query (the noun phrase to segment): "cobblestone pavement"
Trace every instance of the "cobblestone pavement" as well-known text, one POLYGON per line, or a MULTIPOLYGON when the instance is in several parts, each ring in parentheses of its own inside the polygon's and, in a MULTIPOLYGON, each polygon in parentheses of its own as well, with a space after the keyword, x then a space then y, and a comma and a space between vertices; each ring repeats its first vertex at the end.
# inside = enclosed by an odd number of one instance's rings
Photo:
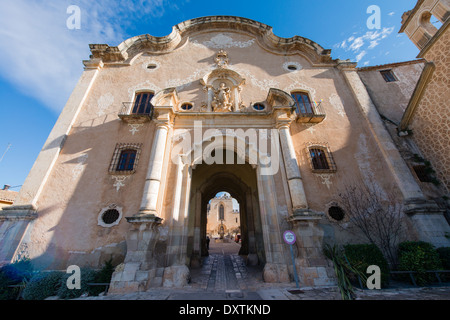
MULTIPOLYGON (((239 245, 233 242, 227 243, 215 243, 211 242, 210 255, 203 260, 202 268, 191 270, 191 282, 183 288, 152 288, 148 291, 120 295, 112 294, 96 297, 82 297, 78 299, 91 300, 341 300, 338 287, 306 287, 296 288, 294 284, 276 284, 262 282, 262 268, 247 266, 245 260, 238 255, 239 245)), ((356 300, 450 300, 450 286, 447 287, 403 288, 376 290, 362 290, 356 289, 356 300)))

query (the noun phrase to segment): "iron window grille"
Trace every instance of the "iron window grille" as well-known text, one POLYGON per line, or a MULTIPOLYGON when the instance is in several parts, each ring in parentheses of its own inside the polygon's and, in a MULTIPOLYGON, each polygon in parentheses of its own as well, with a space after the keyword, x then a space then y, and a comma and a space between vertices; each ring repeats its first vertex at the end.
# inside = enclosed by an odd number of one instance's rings
POLYGON ((130 143, 117 143, 111 162, 109 170, 110 174, 133 174, 136 170, 138 163, 139 158, 142 144, 130 143))
POLYGON ((330 173, 336 171, 336 166, 328 146, 314 144, 307 147, 307 154, 313 173, 330 173))

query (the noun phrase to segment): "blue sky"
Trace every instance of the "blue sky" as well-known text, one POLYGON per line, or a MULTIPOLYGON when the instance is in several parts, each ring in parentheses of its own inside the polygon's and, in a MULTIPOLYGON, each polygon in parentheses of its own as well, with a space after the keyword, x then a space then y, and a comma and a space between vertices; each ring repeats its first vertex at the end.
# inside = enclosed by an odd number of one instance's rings
POLYGON ((89 43, 106 43, 113 46, 132 36, 143 34, 164 36, 170 33, 173 25, 192 18, 214 15, 232 15, 253 19, 273 27, 273 32, 278 36, 287 38, 297 35, 311 39, 327 49, 332 49, 331 58, 349 59, 358 62, 358 66, 369 66, 416 59, 417 49, 404 34, 398 34, 402 14, 414 7, 416 1, 406 0, 367 0, 261 1, 209 1, 191 0, 179 1, 151 0, 99 0, 2 0, 0 4, 0 76, 0 188, 7 183, 19 190, 26 177, 83 70, 82 60, 89 59, 89 43), (81 10, 81 29, 67 29, 66 21, 70 16, 66 9, 71 5, 77 5, 81 10), (367 8, 372 5, 380 7, 380 29, 368 29, 367 22, 372 13, 367 13, 367 8))

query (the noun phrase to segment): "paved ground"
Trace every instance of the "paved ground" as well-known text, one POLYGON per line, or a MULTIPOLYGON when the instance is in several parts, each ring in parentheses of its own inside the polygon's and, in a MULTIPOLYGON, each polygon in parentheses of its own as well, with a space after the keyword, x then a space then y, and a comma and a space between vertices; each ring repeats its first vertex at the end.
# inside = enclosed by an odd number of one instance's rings
MULTIPOLYGON (((296 288, 295 283, 289 284, 283 284, 263 283, 261 267, 248 267, 242 257, 238 255, 239 245, 233 242, 227 243, 215 243, 211 240, 210 255, 204 259, 201 269, 191 269, 191 281, 188 286, 181 289, 153 288, 146 292, 117 295, 112 294, 98 297, 83 297, 78 299, 91 300, 340 300, 341 296, 337 287, 316 288, 306 287, 296 288)), ((361 300, 450 300, 450 286, 448 287, 387 289, 379 290, 356 290, 356 299, 361 300)))

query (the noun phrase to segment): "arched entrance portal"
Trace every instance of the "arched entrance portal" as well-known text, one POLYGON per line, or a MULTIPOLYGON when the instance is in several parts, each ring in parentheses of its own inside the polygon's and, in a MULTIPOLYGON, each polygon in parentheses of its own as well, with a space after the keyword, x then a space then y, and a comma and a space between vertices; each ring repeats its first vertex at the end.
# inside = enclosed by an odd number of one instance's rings
POLYGON ((256 171, 250 164, 247 163, 243 164, 211 164, 213 165, 201 164, 196 166, 192 173, 191 196, 189 208, 189 218, 188 254, 191 258, 191 267, 197 266, 202 256, 208 256, 206 241, 207 209, 209 200, 215 196, 218 192, 223 191, 227 192, 239 202, 240 208, 241 238, 242 240, 239 254, 247 256, 248 263, 253 265, 265 263, 264 243, 263 239, 257 188, 256 171))

